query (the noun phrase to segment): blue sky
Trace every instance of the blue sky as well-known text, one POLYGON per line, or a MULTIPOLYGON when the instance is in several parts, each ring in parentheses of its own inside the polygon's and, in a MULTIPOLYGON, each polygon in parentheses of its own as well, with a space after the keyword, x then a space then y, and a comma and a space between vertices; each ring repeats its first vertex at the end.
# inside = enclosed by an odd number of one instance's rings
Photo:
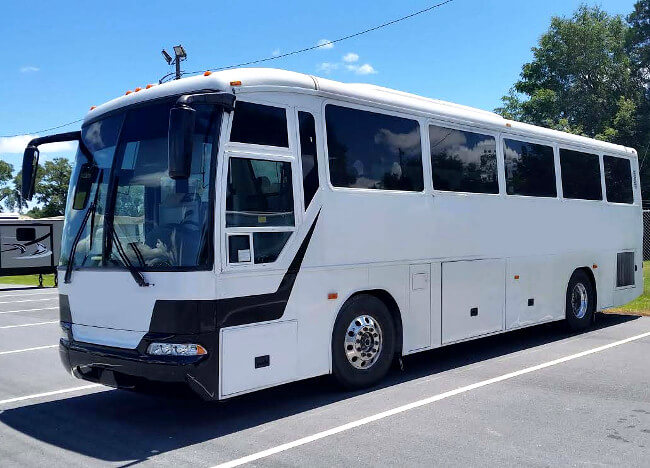
MULTIPOLYGON (((225 2, 132 1, 90 2, 56 2, 35 0, 30 2, 5 2, 2 8, 3 57, 0 63, 1 82, 0 91, 0 135, 29 132, 82 118, 91 105, 97 105, 136 87, 155 82, 169 70, 159 50, 182 42, 190 56, 182 67, 189 71, 234 64, 313 45, 322 39, 335 39, 426 7, 437 1, 333 0, 325 2, 313 0, 225 2)), ((523 63, 531 59, 531 49, 549 25, 551 17, 569 15, 581 4, 580 0, 456 0, 451 4, 393 26, 325 48, 273 62, 267 65, 317 75, 348 82, 368 82, 490 110, 499 105, 500 99, 517 79, 523 63)), ((634 0, 600 0, 597 4, 610 13, 627 15, 632 9, 634 0)), ((21 155, 16 153, 17 140, 0 139, 0 157, 18 167, 21 155)), ((72 150, 58 147, 43 157, 72 156, 72 150)), ((79 127, 71 126, 59 131, 73 130, 79 127)))

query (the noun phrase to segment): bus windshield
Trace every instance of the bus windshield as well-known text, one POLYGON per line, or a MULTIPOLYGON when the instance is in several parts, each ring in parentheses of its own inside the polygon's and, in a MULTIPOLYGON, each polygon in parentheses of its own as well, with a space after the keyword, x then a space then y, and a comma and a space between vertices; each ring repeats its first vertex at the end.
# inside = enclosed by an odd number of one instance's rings
POLYGON ((74 269, 91 268, 125 268, 124 255, 120 255, 118 248, 126 255, 134 267, 142 271, 203 270, 211 269, 213 262, 213 222, 214 178, 219 130, 223 109, 215 106, 197 106, 191 172, 188 179, 171 180, 168 171, 168 131, 169 113, 175 99, 130 109, 90 123, 82 128, 82 141, 92 157, 91 162, 81 149, 77 153, 67 201, 65 225, 62 242, 61 265, 66 266, 72 260, 74 269), (82 225, 83 229, 75 250, 72 245, 82 225))

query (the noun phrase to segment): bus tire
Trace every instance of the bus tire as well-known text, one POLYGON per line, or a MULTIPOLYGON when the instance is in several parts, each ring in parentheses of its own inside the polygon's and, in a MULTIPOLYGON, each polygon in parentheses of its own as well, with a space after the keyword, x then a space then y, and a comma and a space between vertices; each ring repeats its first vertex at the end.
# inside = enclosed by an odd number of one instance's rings
POLYGON ((593 322, 596 305, 596 297, 594 287, 588 275, 582 270, 575 270, 569 281, 566 294, 566 321, 570 329, 574 331, 579 331, 587 329, 593 322))
POLYGON ((367 294, 360 294, 347 301, 341 309, 334 326, 332 341, 332 354, 333 374, 340 384, 349 389, 354 389, 368 387, 376 384, 386 375, 391 366, 395 351, 395 326, 387 306, 377 297, 367 294))

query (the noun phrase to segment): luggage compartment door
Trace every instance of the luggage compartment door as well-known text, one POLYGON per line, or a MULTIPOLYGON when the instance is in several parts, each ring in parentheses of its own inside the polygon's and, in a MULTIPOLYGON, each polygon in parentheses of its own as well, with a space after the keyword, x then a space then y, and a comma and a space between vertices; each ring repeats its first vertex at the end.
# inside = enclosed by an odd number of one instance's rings
POLYGON ((449 343, 465 339, 503 330, 504 316, 505 284, 505 260, 497 259, 495 260, 486 260, 446 262, 442 266, 442 343, 449 343))

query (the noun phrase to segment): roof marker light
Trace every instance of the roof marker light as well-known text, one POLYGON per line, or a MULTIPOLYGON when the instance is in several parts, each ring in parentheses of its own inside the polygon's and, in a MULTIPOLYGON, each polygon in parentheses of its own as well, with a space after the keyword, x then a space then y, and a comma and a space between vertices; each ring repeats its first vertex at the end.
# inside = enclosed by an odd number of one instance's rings
POLYGON ((209 71, 205 71, 203 75, 205 76, 209 76, 213 73, 212 72, 208 70, 209 71))
POLYGON ((242 82, 238 80, 234 81, 232 81, 230 82, 230 86, 241 86, 242 84, 242 82))
POLYGON ((140 87, 136 87, 135 90, 135 92, 138 92, 142 90, 142 88, 140 87))
POLYGON ((132 92, 133 91, 129 90, 127 91, 126 91, 125 95, 128 95, 132 93, 132 92))
POLYGON ((91 106, 90 109, 91 111, 95 109, 96 109, 97 106, 91 106))
POLYGON ((145 89, 149 89, 155 86, 153 85, 155 84, 149 84, 147 85, 146 85, 145 89))

